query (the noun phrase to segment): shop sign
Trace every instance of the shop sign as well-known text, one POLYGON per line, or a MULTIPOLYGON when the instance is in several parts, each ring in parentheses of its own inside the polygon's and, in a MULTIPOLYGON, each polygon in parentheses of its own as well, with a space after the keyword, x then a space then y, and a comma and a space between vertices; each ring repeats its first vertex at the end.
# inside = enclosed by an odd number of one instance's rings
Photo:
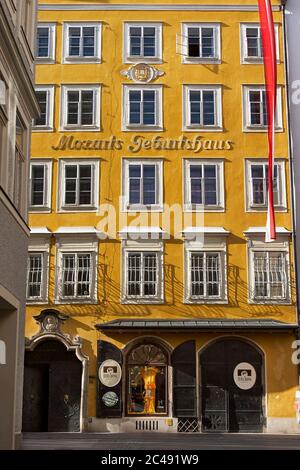
POLYGON ((256 373, 255 369, 251 364, 244 362, 243 363, 239 363, 235 368, 234 370, 233 377, 235 383, 240 389, 244 390, 248 390, 254 387, 254 386, 256 382, 256 373))
POLYGON ((116 393, 114 392, 107 392, 102 396, 102 400, 105 406, 111 408, 109 407, 113 407, 118 403, 119 399, 116 393))
POLYGON ((122 371, 120 366, 119 363, 114 360, 108 360, 104 361, 99 368, 99 379, 101 383, 107 387, 112 387, 116 386, 120 382, 122 374, 122 371))

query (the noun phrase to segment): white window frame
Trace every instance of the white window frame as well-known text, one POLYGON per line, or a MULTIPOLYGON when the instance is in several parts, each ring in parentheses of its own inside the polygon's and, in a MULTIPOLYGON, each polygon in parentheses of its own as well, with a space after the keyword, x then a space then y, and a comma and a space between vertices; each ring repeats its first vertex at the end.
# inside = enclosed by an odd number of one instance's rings
POLYGON ((122 212, 163 212, 163 159, 153 158, 140 159, 130 158, 123 158, 122 165, 122 212), (156 195, 157 203, 149 206, 141 205, 143 204, 129 204, 129 168, 130 164, 139 165, 155 165, 156 187, 156 195))
POLYGON ((121 301, 122 304, 164 304, 164 249, 163 242, 159 241, 143 240, 144 242, 127 240, 122 242, 122 272, 121 276, 122 278, 121 301), (145 297, 128 296, 127 293, 127 270, 128 266, 127 261, 128 257, 128 253, 155 253, 157 257, 158 274, 157 287, 157 296, 155 297, 151 296, 145 297))
POLYGON ((78 241, 78 237, 72 236, 71 238, 58 241, 56 245, 56 268, 55 291, 55 304, 93 304, 97 303, 97 273, 98 251, 98 240, 94 241, 90 239, 86 238, 80 243, 78 241), (90 297, 62 297, 62 278, 63 256, 65 254, 91 254, 91 282, 90 297))
POLYGON ((221 64, 221 28, 220 23, 192 23, 186 22, 181 24, 181 37, 176 40, 181 43, 177 45, 181 48, 182 62, 184 64, 191 64, 210 63, 221 64), (214 33, 215 57, 211 58, 203 57, 188 57, 188 28, 214 28, 214 33))
POLYGON ((48 22, 39 22, 36 28, 40 27, 44 27, 49 29, 49 56, 47 57, 37 57, 37 38, 36 36, 35 55, 35 59, 37 63, 50 64, 51 64, 55 63, 56 55, 56 23, 48 22))
POLYGON ((135 63, 139 62, 148 63, 162 63, 162 23, 156 22, 125 22, 123 26, 123 63, 135 63), (130 38, 129 33, 130 27, 151 27, 155 28, 156 32, 156 53, 155 57, 134 56, 130 56, 130 38))
MULTIPOLYGON (((268 165, 268 160, 266 159, 249 158, 245 160, 245 192, 246 212, 267 212, 267 204, 263 205, 258 205, 252 204, 253 197, 251 192, 253 191, 251 177, 251 169, 252 165, 268 165)), ((276 212, 287 212, 286 184, 285 165, 285 159, 275 159, 274 163, 278 168, 279 198, 279 204, 275 206, 276 212)))
POLYGON ((46 253, 47 252, 35 251, 31 251, 31 249, 28 253, 27 266, 27 274, 26 291, 26 295, 27 303, 42 303, 44 299, 44 293, 46 288, 45 275, 46 268, 45 267, 45 263, 48 257, 46 253), (30 257, 36 255, 41 257, 41 286, 40 284, 41 295, 39 296, 34 297, 30 297, 28 292, 29 288, 29 271, 30 257))
POLYGON ((76 63, 101 63, 102 33, 102 22, 90 22, 63 22, 63 38, 62 63, 76 63), (77 27, 81 28, 86 27, 91 27, 95 28, 95 56, 91 57, 86 57, 82 55, 78 56, 69 56, 69 27, 77 27))
POLYGON ((261 236, 261 240, 255 239, 248 241, 248 275, 249 283, 248 296, 248 300, 250 304, 284 304, 289 305, 291 302, 290 270, 289 253, 289 241, 282 241, 282 237, 277 236, 277 241, 272 243, 272 247, 264 241, 264 240, 261 236), (259 252, 263 254, 267 252, 279 252, 285 254, 286 280, 286 298, 255 298, 254 294, 255 292, 255 285, 254 262, 254 253, 259 253, 259 252))
POLYGON ((204 240, 200 241, 197 237, 193 240, 190 241, 186 240, 184 244, 184 303, 189 304, 228 304, 227 289, 227 244, 225 236, 219 236, 211 234, 212 235, 205 235, 204 240), (221 279, 220 292, 220 296, 193 297, 191 290, 191 253, 200 253, 202 252, 214 254, 218 252, 220 263, 220 273, 221 279))
POLYGON ((58 206, 57 208, 58 212, 97 212, 99 204, 100 170, 100 159, 79 158, 81 159, 67 158, 65 159, 59 159, 59 169, 58 202, 58 206), (65 169, 66 165, 77 165, 77 167, 81 165, 92 165, 92 204, 88 205, 64 204, 65 192, 65 169))
POLYGON ((101 96, 101 88, 102 88, 100 84, 94 85, 81 85, 62 85, 61 90, 61 97, 60 120, 60 130, 71 130, 75 132, 82 132, 83 130, 87 130, 90 132, 100 131, 100 118, 101 96), (93 100, 93 119, 94 123, 91 125, 67 124, 67 120, 68 100, 67 96, 69 91, 94 91, 93 100))
POLYGON ((51 206, 52 184, 52 169, 53 163, 51 159, 37 159, 35 158, 30 161, 30 170, 29 193, 29 211, 37 213, 42 212, 51 212, 51 206), (43 205, 32 205, 32 192, 31 194, 32 188, 32 167, 36 165, 44 166, 44 200, 43 205))
MULTIPOLYGON (((267 126, 263 125, 251 125, 251 119, 250 106, 249 93, 252 91, 265 91, 265 85, 242 85, 243 103, 243 132, 267 132, 267 126)), ((276 112, 275 127, 275 131, 279 132, 283 132, 282 99, 282 86, 278 84, 277 89, 277 103, 276 112)))
MULTIPOLYGON (((259 23, 240 23, 240 40, 241 48, 240 46, 241 58, 241 64, 253 64, 257 63, 262 64, 263 62, 263 56, 253 57, 247 57, 247 43, 246 32, 247 28, 260 28, 259 23)), ((275 23, 275 30, 276 52, 276 59, 279 64, 280 59, 279 36, 279 25, 275 23)), ((259 37, 261 38, 261 33, 259 37)))
POLYGON ((53 85, 46 85, 44 86, 37 86, 35 87, 35 91, 45 91, 46 93, 47 99, 46 120, 46 124, 44 125, 35 125, 33 120, 33 124, 32 129, 34 132, 39 131, 39 132, 44 131, 46 132, 53 131, 53 127, 54 123, 53 121, 54 117, 54 98, 55 86, 53 85))
POLYGON ((123 99, 122 122, 122 131, 140 131, 142 130, 151 132, 152 131, 163 131, 163 85, 148 85, 144 86, 136 85, 123 85, 123 99), (148 91, 155 90, 155 112, 156 122, 154 125, 134 124, 129 124, 129 114, 130 108, 129 97, 129 93, 131 90, 142 91, 148 91))
POLYGON ((26 290, 26 304, 43 304, 48 303, 48 293, 49 271, 50 242, 49 233, 46 237, 41 235, 31 235, 29 242, 28 252, 28 256, 35 253, 42 255, 42 274, 41 293, 41 297, 32 298, 27 297, 28 291, 28 269, 29 265, 27 264, 26 290))
POLYGON ((184 212, 225 212, 224 180, 224 159, 191 159, 187 157, 183 159, 183 184, 184 206, 184 212), (194 165, 216 165, 217 185, 217 205, 214 206, 201 204, 197 205, 191 203, 191 187, 189 175, 190 175, 190 167, 194 165))
POLYGON ((200 130, 203 132, 220 132, 223 130, 222 115, 222 86, 218 85, 183 85, 183 131, 193 132, 196 130, 200 130), (198 124, 191 124, 190 119, 191 114, 190 111, 190 102, 189 95, 190 91, 213 91, 215 98, 215 120, 216 124, 213 126, 204 125, 202 126, 198 124))

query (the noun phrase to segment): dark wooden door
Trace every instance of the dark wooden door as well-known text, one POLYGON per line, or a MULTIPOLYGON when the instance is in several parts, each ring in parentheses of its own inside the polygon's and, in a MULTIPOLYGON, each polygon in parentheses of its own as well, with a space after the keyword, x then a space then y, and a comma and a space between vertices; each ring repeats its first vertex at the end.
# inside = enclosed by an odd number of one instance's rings
POLYGON ((81 381, 81 365, 79 361, 69 361, 67 362, 53 362, 50 367, 49 374, 49 412, 48 431, 51 432, 57 431, 62 432, 80 432, 80 403, 81 381))
POLYGON ((25 357, 24 385, 23 408, 23 432, 41 432, 45 431, 54 432, 80 432, 81 381, 82 375, 82 365, 73 352, 69 352, 62 343, 52 340, 48 340, 37 346, 34 351, 27 351, 25 357))
POLYGON ((262 432, 263 428, 263 407, 262 403, 263 395, 262 372, 262 358, 259 352, 253 347, 246 342, 235 340, 225 340, 216 343, 203 352, 200 359, 201 369, 201 386, 202 424, 202 430, 208 432, 262 432), (244 390, 238 387, 234 379, 234 371, 237 365, 243 363, 248 363, 255 369, 256 379, 254 386, 248 390, 244 390))
POLYGON ((25 365, 24 376, 24 394, 23 417, 23 432, 40 432, 47 431, 48 427, 48 401, 49 379, 49 366, 42 364, 37 364, 33 365, 25 365))

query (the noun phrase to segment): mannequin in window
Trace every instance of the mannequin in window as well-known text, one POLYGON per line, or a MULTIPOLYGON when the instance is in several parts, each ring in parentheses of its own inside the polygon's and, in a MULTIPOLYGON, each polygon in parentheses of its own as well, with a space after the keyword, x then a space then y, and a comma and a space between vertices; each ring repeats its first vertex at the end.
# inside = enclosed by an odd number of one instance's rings
POLYGON ((156 376, 159 372, 158 368, 151 366, 145 366, 142 370, 141 374, 144 381, 145 394, 144 397, 144 414, 155 414, 156 412, 155 408, 156 386, 156 376))

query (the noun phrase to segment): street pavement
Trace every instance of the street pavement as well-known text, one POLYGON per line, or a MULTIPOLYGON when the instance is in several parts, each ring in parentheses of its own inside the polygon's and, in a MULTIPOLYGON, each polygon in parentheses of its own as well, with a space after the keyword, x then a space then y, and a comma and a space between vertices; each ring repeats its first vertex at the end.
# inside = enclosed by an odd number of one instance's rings
POLYGON ((103 433, 91 433, 87 434, 71 433, 24 433, 22 443, 22 449, 27 450, 129 450, 226 450, 300 450, 300 435, 241 434, 218 434, 150 433, 129 434, 103 433))

